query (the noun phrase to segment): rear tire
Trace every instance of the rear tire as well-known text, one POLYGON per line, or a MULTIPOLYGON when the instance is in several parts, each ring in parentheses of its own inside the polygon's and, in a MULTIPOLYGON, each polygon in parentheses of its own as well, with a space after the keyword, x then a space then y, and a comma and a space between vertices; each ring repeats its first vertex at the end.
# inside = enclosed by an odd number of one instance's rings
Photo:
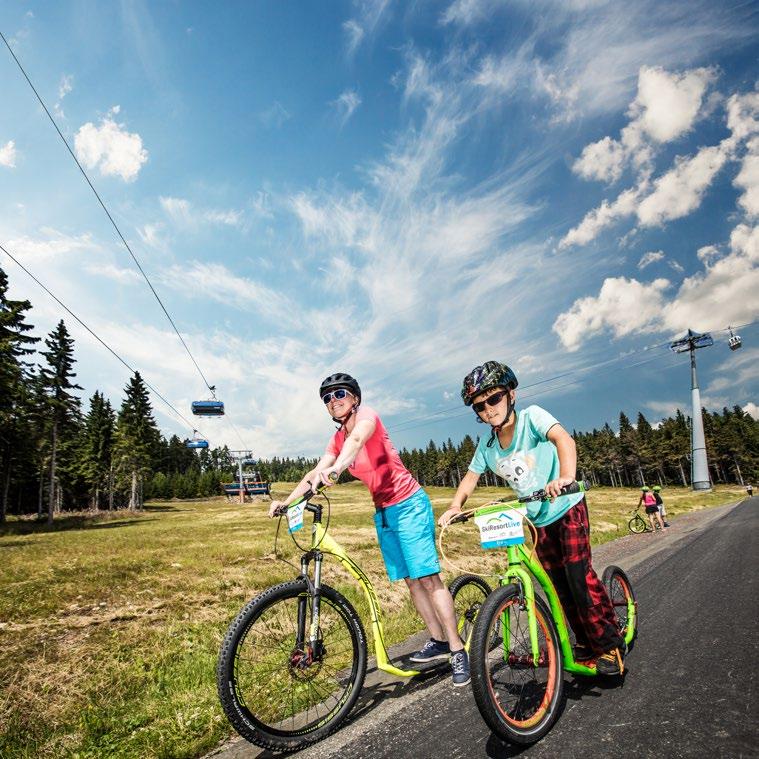
POLYGON ((360 693, 365 676, 367 657, 365 632, 357 613, 342 595, 327 585, 321 586, 320 624, 318 644, 313 650, 296 642, 298 609, 305 602, 306 620, 310 619, 312 597, 304 580, 297 580, 271 587, 246 605, 231 624, 223 641, 217 667, 217 688, 222 707, 231 724, 242 737, 254 744, 274 751, 294 751, 324 738, 334 731, 348 715, 360 693))
POLYGON ((465 574, 457 577, 449 584, 448 589, 452 596, 459 634, 464 643, 468 643, 477 614, 482 605, 492 590, 489 584, 479 576, 470 574, 465 574))
POLYGON ((539 596, 534 597, 540 655, 540 665, 535 667, 532 659, 527 612, 520 604, 520 592, 515 584, 498 588, 490 594, 481 608, 475 622, 470 652, 472 685, 474 697, 483 719, 493 732, 504 740, 523 745, 535 743, 548 732, 559 714, 563 693, 562 657, 559 638, 554 621, 546 604, 539 596), (504 644, 505 618, 508 614, 508 641, 504 644))
POLYGON ((621 634, 626 639, 628 650, 632 649, 638 630, 638 621, 637 604, 631 582, 624 571, 619 566, 611 565, 604 570, 602 581, 610 598, 621 634), (632 601, 633 609, 632 619, 630 618, 629 605, 632 601), (628 628, 632 628, 628 635, 628 628))

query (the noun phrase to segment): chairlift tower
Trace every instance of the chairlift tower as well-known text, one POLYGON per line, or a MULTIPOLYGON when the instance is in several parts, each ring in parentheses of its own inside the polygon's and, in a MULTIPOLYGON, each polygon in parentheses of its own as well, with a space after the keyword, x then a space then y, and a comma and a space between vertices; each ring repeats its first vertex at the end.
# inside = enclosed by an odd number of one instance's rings
POLYGON ((709 473, 699 389, 696 372, 695 350, 712 346, 715 342, 709 333, 696 333, 689 329, 686 336, 670 344, 670 349, 677 353, 690 352, 692 405, 691 442, 691 486, 694 491, 707 491, 712 489, 709 473))
POLYGON ((239 497, 239 504, 244 504, 245 492, 245 488, 243 474, 243 467, 246 461, 253 459, 252 451, 248 450, 236 450, 234 451, 229 451, 230 457, 237 461, 238 469, 239 497))

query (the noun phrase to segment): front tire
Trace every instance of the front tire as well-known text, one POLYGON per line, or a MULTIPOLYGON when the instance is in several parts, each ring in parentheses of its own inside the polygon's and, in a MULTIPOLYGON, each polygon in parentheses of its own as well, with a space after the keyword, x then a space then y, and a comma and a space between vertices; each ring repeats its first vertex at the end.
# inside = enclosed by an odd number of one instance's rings
POLYGON ((631 519, 628 524, 629 530, 635 534, 639 534, 645 532, 647 528, 646 522, 641 516, 636 514, 636 516, 631 519))
POLYGON ((455 612, 459 634, 464 643, 468 644, 474 625, 474 621, 482 605, 492 590, 489 584, 479 576, 471 574, 465 574, 457 577, 449 584, 448 588, 453 598, 455 612))
POLYGON ((541 739, 549 730, 558 716, 563 697, 563 674, 560 644, 555 624, 548 608, 540 597, 535 596, 535 611, 538 631, 539 665, 534 665, 529 632, 527 611, 522 604, 517 586, 507 585, 492 592, 481 608, 474 625, 470 653, 472 685, 475 700, 483 718, 492 731, 502 739, 519 744, 531 744, 541 739))
POLYGON ((264 748, 277 751, 293 751, 320 740, 334 731, 347 716, 358 698, 365 677, 367 657, 365 632, 356 611, 340 593, 325 584, 321 589, 320 620, 317 645, 312 647, 297 641, 298 610, 305 614, 307 633, 313 600, 305 581, 299 580, 271 587, 246 605, 231 624, 223 641, 217 667, 217 688, 222 707, 232 726, 248 741, 264 748))

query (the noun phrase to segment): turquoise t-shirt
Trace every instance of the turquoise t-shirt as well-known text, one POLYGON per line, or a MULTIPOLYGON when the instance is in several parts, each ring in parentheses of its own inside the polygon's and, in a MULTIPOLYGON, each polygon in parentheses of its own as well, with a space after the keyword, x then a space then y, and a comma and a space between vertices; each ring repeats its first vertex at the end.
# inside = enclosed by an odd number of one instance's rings
MULTIPOLYGON (((557 449, 547 438, 547 432, 559 422, 548 412, 536 405, 532 405, 517 413, 516 429, 510 446, 506 449, 501 448, 497 436, 492 445, 488 448, 489 434, 480 439, 469 469, 479 475, 489 469, 507 481, 511 488, 521 497, 529 496, 559 476, 560 468, 557 449)), ((537 526, 543 527, 556 521, 585 496, 581 493, 557 497, 554 501, 530 502, 526 504, 528 517, 537 526)))

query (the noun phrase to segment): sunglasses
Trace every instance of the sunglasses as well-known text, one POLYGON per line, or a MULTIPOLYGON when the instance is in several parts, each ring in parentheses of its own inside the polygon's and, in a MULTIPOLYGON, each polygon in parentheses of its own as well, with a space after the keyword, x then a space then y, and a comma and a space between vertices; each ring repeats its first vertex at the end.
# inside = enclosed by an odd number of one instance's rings
POLYGON ((472 404, 472 408, 476 413, 480 413, 485 410, 486 406, 494 407, 507 395, 508 391, 504 390, 493 394, 483 401, 472 404))
POLYGON ((330 403, 333 399, 338 400, 342 400, 348 395, 352 395, 347 389, 340 388, 333 391, 329 392, 322 396, 322 400, 325 405, 330 403))

